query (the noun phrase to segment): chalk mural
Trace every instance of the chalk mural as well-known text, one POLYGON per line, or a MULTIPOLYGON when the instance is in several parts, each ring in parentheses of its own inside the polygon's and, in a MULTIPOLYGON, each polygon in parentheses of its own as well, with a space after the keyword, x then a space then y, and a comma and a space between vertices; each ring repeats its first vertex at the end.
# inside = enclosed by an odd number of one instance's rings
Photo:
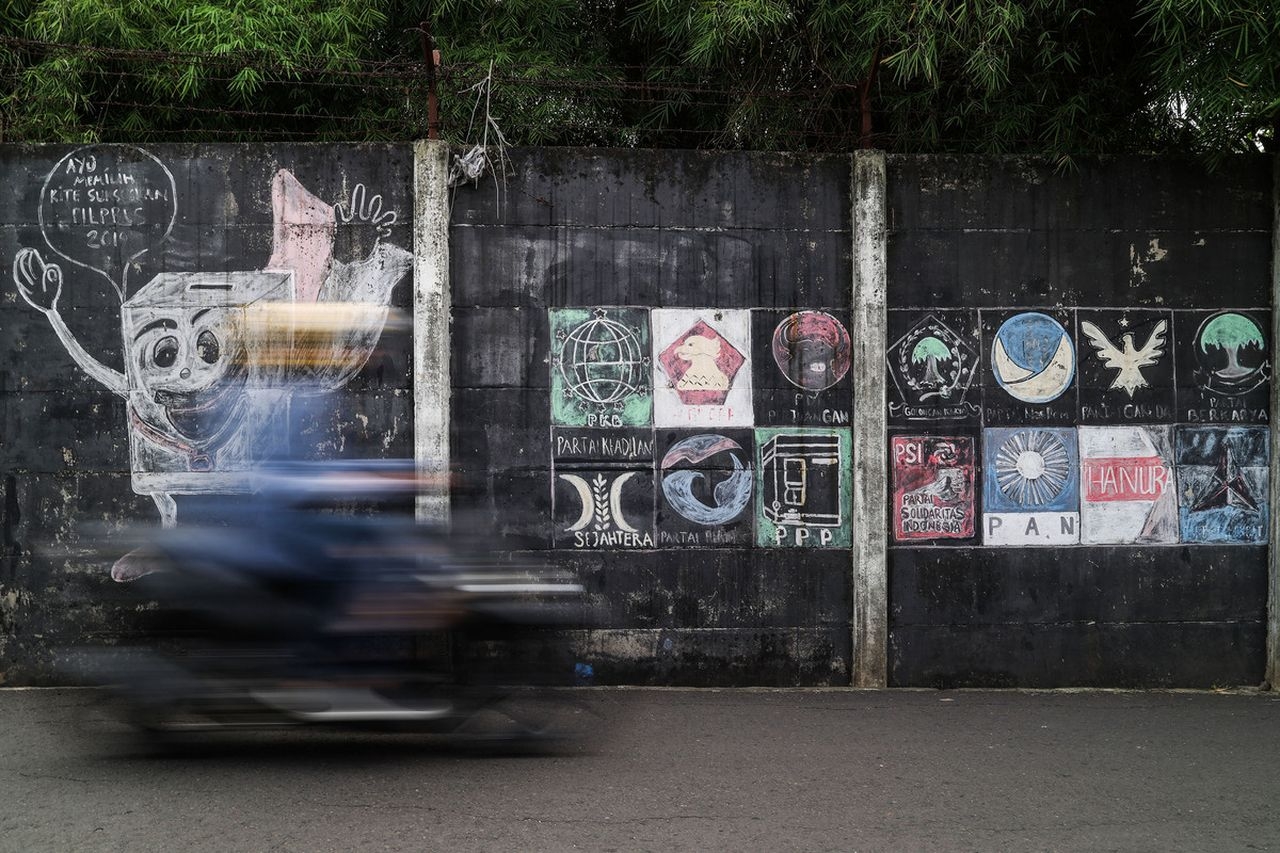
POLYGON ((1177 542, 1179 529, 1177 491, 1174 480, 1171 427, 1131 426, 1081 427, 1078 432, 1081 473, 1081 513, 1082 541, 1086 544, 1153 544, 1177 542))
POLYGON ((989 545, 1073 545, 1079 541, 1079 471, 1075 429, 1055 428, 988 428, 984 432, 983 542, 989 545))
POLYGON ((1173 324, 1171 312, 1143 310, 1081 310, 1077 312, 1080 340, 1089 344, 1081 347, 1078 369, 1078 388, 1081 422, 1090 424, 1133 423, 1167 423, 1173 420, 1175 411, 1174 388, 1173 324))
POLYGON ((897 541, 918 541, 936 539, 969 539, 975 535, 974 464, 973 438, 968 436, 895 435, 890 439, 893 477, 893 535, 897 541))
POLYGON ((829 426, 850 424, 852 414, 852 390, 849 376, 852 354, 851 340, 844 320, 835 312, 812 310, 786 311, 759 309, 752 311, 755 352, 769 354, 754 360, 755 420, 756 424, 829 426))
MULTIPOLYGON (((891 309, 887 359, 889 420, 914 432, 890 436, 892 539, 898 544, 1014 546, 1129 545, 1258 541, 1265 522, 1265 472, 1239 438, 1198 438, 1188 447, 1176 422, 1266 423, 1270 377, 1267 311, 1056 308, 956 310, 891 309), (1189 448, 1207 443, 1219 454, 1211 465, 1189 448), (1226 497, 1200 494, 1221 481, 1226 497), (981 425, 982 442, 965 433, 968 424, 981 425)), ((851 414, 851 341, 840 313, 813 309, 662 309, 586 307, 548 310, 551 330, 553 479, 557 545, 568 547, 847 547, 851 539, 851 414)))
POLYGON ((575 548, 740 547, 757 543, 772 546, 846 547, 850 541, 851 435, 844 427, 755 427, 754 391, 783 393, 782 400, 821 422, 847 423, 851 415, 849 370, 852 349, 846 325, 834 313, 816 310, 651 309, 603 306, 547 309, 551 340, 551 407, 553 546, 575 548))
POLYGON ((1269 422, 1271 364, 1269 335, 1270 311, 1225 310, 1184 312, 1178 317, 1178 355, 1181 375, 1178 385, 1178 415, 1180 420, 1191 423, 1265 424, 1269 422))
POLYGON ((690 545, 694 546, 750 544, 752 516, 748 510, 754 491, 754 475, 750 431, 740 430, 729 435, 717 433, 676 433, 658 464, 660 495, 657 523, 658 545, 690 545))
POLYGON ((46 318, 76 364, 106 388, 127 400, 132 489, 153 499, 166 527, 177 523, 176 494, 247 491, 251 486, 250 470, 259 460, 283 451, 291 394, 327 392, 339 388, 365 364, 383 332, 392 290, 411 268, 411 254, 382 240, 397 215, 362 184, 336 207, 312 194, 285 168, 271 178, 272 247, 270 257, 262 268, 209 272, 161 272, 139 288, 130 279, 145 268, 140 261, 147 254, 163 266, 165 249, 182 205, 171 168, 142 148, 125 145, 91 145, 74 150, 55 163, 41 185, 37 211, 41 237, 51 256, 34 245, 19 249, 12 263, 19 295, 46 318), (257 311, 281 303, 300 306, 349 306, 342 316, 351 322, 322 340, 307 337, 307 357, 265 357, 257 348, 263 342, 250 331, 257 311), (119 300, 124 359, 122 371, 101 363, 77 338, 63 318, 59 305, 69 290, 109 286, 119 300), (379 228, 378 240, 368 256, 347 262, 333 254, 340 209, 342 221, 379 228))
POLYGON ((1235 396, 1254 390, 1268 379, 1269 361, 1266 342, 1261 325, 1247 314, 1225 311, 1214 314, 1202 323, 1195 337, 1195 350, 1198 364, 1197 379, 1207 391, 1217 394, 1235 396))
POLYGON ((654 548, 653 525, 653 475, 651 469, 584 469, 556 472, 553 508, 556 522, 555 541, 556 546, 582 549, 654 548))
POLYGON ((649 374, 650 369, 648 312, 643 309, 623 308, 567 308, 549 310, 552 346, 551 399, 552 423, 560 425, 602 427, 646 426, 652 421, 653 401, 649 374))
MULTIPOLYGON (((898 399, 889 402, 890 419, 904 423, 930 421, 967 422, 975 420, 980 413, 979 407, 968 398, 978 367, 976 312, 935 312, 920 316, 889 345, 886 356, 888 372, 898 399)), ((892 311, 890 315, 891 330, 912 318, 907 312, 892 311)))
POLYGON ((753 424, 750 355, 750 316, 746 310, 724 310, 654 309, 651 313, 653 354, 654 422, 656 426, 749 426, 753 424))
POLYGON ((1075 370, 1075 353, 1069 334, 1057 320, 1040 312, 1028 312, 1015 315, 1000 325, 993 342, 991 360, 992 371, 1001 388, 1018 400, 1029 403, 1046 403, 1058 398, 1070 385, 1075 370))
POLYGON ((1176 460, 1179 514, 1182 542, 1262 543, 1267 541, 1269 518, 1268 472, 1269 468, 1268 430, 1260 428, 1179 426, 1177 433, 1176 460))
POLYGON ((848 547, 850 540, 851 481, 850 477, 851 437, 847 430, 780 428, 756 428, 756 461, 760 474, 757 481, 757 544, 764 546, 848 547))

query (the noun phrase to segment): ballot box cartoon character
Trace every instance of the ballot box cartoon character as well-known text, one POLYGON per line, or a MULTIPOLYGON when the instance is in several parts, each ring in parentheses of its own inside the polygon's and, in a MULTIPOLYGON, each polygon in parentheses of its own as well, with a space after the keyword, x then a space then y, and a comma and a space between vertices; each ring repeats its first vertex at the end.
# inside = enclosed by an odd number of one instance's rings
POLYGON ((159 275, 124 304, 122 320, 126 350, 130 452, 133 489, 141 495, 248 491, 255 464, 288 452, 288 380, 281 365, 257 356, 251 328, 253 308, 265 302, 293 302, 293 274, 284 270, 224 273, 168 273, 159 275))
MULTIPOLYGON (((104 278, 121 298, 124 371, 112 369, 90 354, 67 325, 58 307, 65 281, 63 266, 30 246, 17 251, 12 270, 20 296, 45 316, 73 359, 89 376, 128 401, 129 445, 133 490, 153 497, 165 527, 176 524, 175 494, 242 492, 252 487, 248 472, 255 462, 279 451, 290 399, 301 386, 314 395, 339 388, 367 362, 383 329, 393 288, 408 273, 413 256, 384 240, 398 216, 383 207, 383 198, 357 183, 343 202, 332 206, 311 193, 286 169, 277 170, 271 182, 273 222, 272 254, 262 270, 161 273, 130 296, 129 275, 141 255, 157 250, 168 238, 177 212, 176 185, 168 168, 147 151, 128 145, 93 145, 69 152, 52 168, 40 192, 39 223, 46 246, 88 282, 104 278), (305 359, 266 357, 257 351, 251 322, 262 306, 282 306, 294 309, 359 306, 356 325, 314 339, 305 359), (335 230, 340 222, 376 227, 378 238, 365 257, 347 262, 334 257, 335 230), (303 377, 286 375, 300 365, 303 377)), ((278 335, 270 343, 278 351, 282 345, 278 335)))

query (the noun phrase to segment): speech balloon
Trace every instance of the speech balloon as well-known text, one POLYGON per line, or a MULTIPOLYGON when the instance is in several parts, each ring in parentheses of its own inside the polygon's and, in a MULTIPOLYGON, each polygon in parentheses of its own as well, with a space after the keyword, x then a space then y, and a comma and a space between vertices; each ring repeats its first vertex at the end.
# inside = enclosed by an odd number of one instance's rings
POLYGON ((38 212, 41 232, 51 250, 69 262, 101 274, 111 283, 123 303, 126 295, 129 264, 164 241, 171 232, 177 213, 175 180, 168 168, 149 152, 131 145, 85 145, 67 154, 52 168, 41 189, 38 212))

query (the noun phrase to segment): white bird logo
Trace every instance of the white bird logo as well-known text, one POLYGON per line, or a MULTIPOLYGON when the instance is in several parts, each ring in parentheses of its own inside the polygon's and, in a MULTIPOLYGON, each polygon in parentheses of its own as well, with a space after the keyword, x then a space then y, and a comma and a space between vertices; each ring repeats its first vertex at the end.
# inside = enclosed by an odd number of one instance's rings
POLYGON ((1154 365, 1164 353, 1165 333, 1168 323, 1162 319, 1156 325, 1142 349, 1135 349, 1133 333, 1122 334, 1123 350, 1115 346, 1097 326, 1087 321, 1081 322, 1081 329, 1088 337, 1107 367, 1119 371, 1110 385, 1110 389, 1121 388, 1132 398, 1136 390, 1150 385, 1141 373, 1141 368, 1154 365))

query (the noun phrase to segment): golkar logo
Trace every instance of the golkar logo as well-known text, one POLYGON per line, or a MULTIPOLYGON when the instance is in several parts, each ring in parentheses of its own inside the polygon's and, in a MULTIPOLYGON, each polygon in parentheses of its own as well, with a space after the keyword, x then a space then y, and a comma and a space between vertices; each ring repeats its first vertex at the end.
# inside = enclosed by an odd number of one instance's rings
POLYGON ((890 403, 892 415, 915 420, 959 420, 978 414, 979 408, 965 399, 975 374, 978 358, 974 347, 959 334, 932 314, 925 316, 891 346, 887 356, 890 375, 903 403, 890 403))

